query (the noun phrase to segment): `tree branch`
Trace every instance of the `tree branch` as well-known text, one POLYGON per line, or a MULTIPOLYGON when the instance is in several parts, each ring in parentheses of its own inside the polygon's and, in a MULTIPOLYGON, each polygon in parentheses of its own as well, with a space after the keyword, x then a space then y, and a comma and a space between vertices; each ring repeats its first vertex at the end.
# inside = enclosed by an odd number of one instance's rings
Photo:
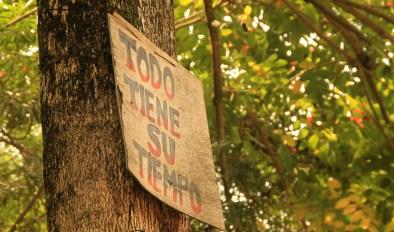
MULTIPOLYGON (((176 21, 175 22, 175 30, 176 30, 183 27, 189 26, 195 23, 206 20, 206 16, 204 11, 202 10, 200 11, 194 12, 192 15, 179 19, 176 21)), ((215 9, 220 7, 223 5, 224 5, 230 1, 228 0, 224 0, 217 2, 217 4, 211 8, 215 9)))
MULTIPOLYGON (((351 65, 357 66, 361 61, 361 67, 369 68, 369 61, 368 56, 364 57, 364 53, 361 45, 359 45, 358 40, 348 36, 348 42, 352 47, 356 55, 358 54, 357 59, 352 56, 338 47, 335 43, 326 36, 312 23, 310 21, 303 13, 298 10, 296 6, 295 6, 287 0, 283 0, 284 2, 303 23, 313 31, 317 34, 333 48, 339 53, 343 55, 351 65), (353 43, 355 41, 358 43, 353 43)), ((369 76, 371 72, 368 72, 364 75, 368 75, 365 79, 368 83, 373 94, 379 105, 380 110, 382 113, 383 117, 386 122, 389 122, 389 118, 382 99, 377 91, 376 87, 373 83, 372 76, 369 76)), ((336 22, 332 17, 327 18, 334 24, 335 24, 338 29, 346 27, 336 22)), ((341 30, 343 35, 350 35, 349 31, 345 29, 346 30, 341 30)), ((361 69, 357 69, 360 71, 365 70, 365 68, 361 69)), ((360 77, 364 76, 361 72, 360 77)))
POLYGON ((10 21, 10 22, 6 24, 4 28, 7 28, 12 26, 16 24, 26 18, 27 18, 32 15, 36 13, 37 11, 37 7, 34 8, 19 16, 18 16, 10 21))
POLYGON ((28 204, 11 227, 9 231, 9 232, 13 232, 16 231, 17 227, 18 224, 23 221, 23 220, 25 216, 30 210, 34 205, 35 203, 39 198, 43 191, 44 187, 42 184, 39 189, 36 193, 32 198, 28 204))
MULTIPOLYGON (((382 98, 373 80, 373 77, 370 71, 370 64, 369 64, 372 59, 366 54, 361 43, 357 40, 356 36, 346 29, 348 28, 340 24, 332 18, 328 18, 330 22, 342 35, 347 42, 351 47, 357 57, 354 61, 350 61, 353 65, 357 67, 357 71, 361 78, 366 82, 374 97, 379 106, 381 112, 384 120, 387 124, 390 120, 382 98)), ((373 105, 369 106, 373 108, 373 105)))
POLYGON ((25 157, 28 156, 32 155, 33 154, 20 144, 17 143, 12 136, 3 129, 0 129, 0 142, 2 142, 9 146, 11 146, 17 149, 21 155, 25 157))
POLYGON ((191 15, 187 17, 182 18, 176 21, 175 22, 175 30, 177 30, 183 27, 186 27, 193 24, 201 21, 205 19, 205 14, 203 10, 196 12, 191 15))
POLYGON ((390 15, 389 15, 378 9, 370 5, 364 3, 362 4, 349 0, 333 0, 334 2, 342 4, 346 4, 346 5, 354 7, 379 17, 385 20, 390 23, 394 24, 394 16, 390 15))
POLYGON ((371 20, 364 14, 362 13, 358 10, 351 7, 350 7, 342 2, 337 0, 334 0, 339 6, 349 13, 353 15, 359 20, 376 32, 379 35, 391 41, 391 43, 394 43, 394 37, 386 30, 382 27, 377 24, 371 20))
POLYGON ((204 0, 205 10, 207 21, 208 28, 210 36, 210 40, 212 49, 212 65, 214 88, 214 101, 216 117, 216 124, 218 144, 218 153, 223 183, 225 197, 227 202, 231 201, 230 188, 230 181, 227 164, 228 164, 226 154, 224 154, 223 145, 225 142, 225 123, 224 114, 223 91, 223 84, 221 66, 221 59, 219 38, 218 29, 213 24, 215 18, 211 0, 204 0))
POLYGON ((361 31, 344 19, 338 15, 332 10, 320 1, 318 0, 304 0, 311 3, 323 13, 326 17, 331 18, 333 19, 346 28, 355 34, 360 39, 364 41, 369 45, 373 44, 372 43, 361 31))
MULTIPOLYGON (((205 10, 207 18, 207 22, 211 40, 212 54, 212 64, 214 84, 214 98, 213 100, 215 105, 216 117, 217 136, 219 143, 219 148, 225 142, 224 117, 224 106, 222 98, 223 98, 223 91, 222 89, 223 85, 221 68, 220 47, 218 32, 218 29, 211 24, 215 19, 211 0, 204 0, 205 6, 205 10)), ((226 160, 224 155, 220 154, 221 161, 224 166, 222 171, 225 180, 225 184, 228 192, 229 183, 226 174, 226 160)))
POLYGON ((377 89, 373 79, 374 79, 372 74, 370 70, 366 69, 362 64, 358 64, 360 65, 357 65, 358 70, 361 69, 361 72, 359 72, 362 78, 367 81, 367 83, 370 88, 373 95, 379 106, 379 108, 383 117, 383 118, 386 123, 390 123, 390 119, 387 112, 384 102, 382 97, 377 89))
POLYGON ((302 70, 290 77, 289 78, 287 82, 285 84, 268 90, 264 95, 260 97, 261 102, 261 106, 268 95, 274 92, 281 88, 286 87, 287 87, 295 80, 302 77, 304 74, 314 70, 334 64, 336 64, 339 62, 335 60, 334 61, 330 61, 322 63, 320 63, 312 67, 305 69, 302 70))
POLYGON ((283 0, 283 1, 289 8, 304 24, 306 26, 312 31, 314 32, 331 47, 337 52, 343 56, 348 60, 354 61, 354 58, 349 54, 345 51, 340 48, 336 43, 329 38, 322 32, 318 29, 318 27, 311 22, 301 11, 297 9, 297 8, 294 4, 287 0, 283 0))
POLYGON ((369 114, 369 117, 372 118, 373 121, 378 129, 382 134, 392 152, 394 152, 394 146, 393 142, 389 137, 386 132, 379 119, 379 117, 376 111, 373 107, 372 101, 370 95, 369 97, 368 88, 368 84, 364 81, 363 80, 362 87, 363 85, 363 90, 367 99, 368 104, 370 109, 371 109, 373 115, 370 114, 361 103, 361 106, 367 114, 369 114))
POLYGON ((251 127, 253 127, 254 128, 249 128, 257 131, 257 136, 253 136, 249 134, 250 135, 249 139, 251 139, 255 144, 259 146, 262 151, 266 154, 267 154, 276 170, 278 174, 281 187, 284 192, 287 193, 289 192, 289 185, 285 172, 285 170, 282 164, 278 158, 278 154, 274 146, 269 140, 267 135, 265 131, 261 126, 261 124, 257 118, 256 114, 254 112, 248 111, 246 116, 245 116, 247 120, 251 122, 251 127))

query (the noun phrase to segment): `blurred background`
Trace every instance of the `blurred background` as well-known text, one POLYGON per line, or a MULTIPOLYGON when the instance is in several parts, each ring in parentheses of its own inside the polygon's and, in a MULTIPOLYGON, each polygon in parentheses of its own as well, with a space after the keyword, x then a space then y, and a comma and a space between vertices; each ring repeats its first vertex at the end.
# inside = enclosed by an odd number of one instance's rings
MULTIPOLYGON (((394 2, 390 0, 223 0, 213 1, 214 18, 207 17, 202 0, 174 0, 177 60, 203 82, 211 137, 228 231, 394 231, 394 45, 394 2), (212 55, 215 51, 221 54, 214 60, 220 70, 219 75, 213 76, 212 55), (220 91, 214 89, 214 78, 223 80, 220 91), (219 96, 222 107, 212 102, 213 96, 219 96), (210 37, 209 29, 219 31, 217 36, 210 37), (218 113, 224 120, 219 124, 215 119, 218 113), (219 47, 211 47, 211 41, 218 41, 219 47)), ((42 145, 40 117, 36 1, 0 1, 0 231, 46 231, 45 202, 42 186, 42 145)), ((206 230, 207 226, 195 220, 191 220, 192 231, 206 230)))

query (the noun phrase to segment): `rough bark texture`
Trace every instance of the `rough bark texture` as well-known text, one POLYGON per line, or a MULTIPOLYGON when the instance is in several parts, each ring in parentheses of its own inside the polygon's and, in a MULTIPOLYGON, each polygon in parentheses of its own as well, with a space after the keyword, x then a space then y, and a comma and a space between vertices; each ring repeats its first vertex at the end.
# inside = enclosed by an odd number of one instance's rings
POLYGON ((47 201, 48 229, 54 231, 188 231, 188 224, 185 216, 161 203, 144 190, 133 178, 126 167, 126 161, 116 100, 107 21, 107 13, 115 10, 131 22, 150 39, 166 52, 173 56, 175 52, 174 37, 173 4, 171 0, 155 1, 142 0, 96 1, 90 0, 50 1, 38 0, 40 62, 42 95, 41 99, 44 148, 44 176, 47 201))

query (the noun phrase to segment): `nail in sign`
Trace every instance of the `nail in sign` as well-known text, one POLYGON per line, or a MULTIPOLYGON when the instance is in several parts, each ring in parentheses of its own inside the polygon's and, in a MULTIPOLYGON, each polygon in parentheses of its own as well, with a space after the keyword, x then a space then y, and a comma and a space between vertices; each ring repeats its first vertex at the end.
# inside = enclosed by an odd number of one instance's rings
POLYGON ((142 185, 152 194, 166 204, 184 213, 220 229, 224 229, 223 216, 212 156, 202 85, 199 80, 151 42, 141 33, 118 14, 108 16, 118 101, 123 129, 123 134, 128 160, 128 168, 142 185))

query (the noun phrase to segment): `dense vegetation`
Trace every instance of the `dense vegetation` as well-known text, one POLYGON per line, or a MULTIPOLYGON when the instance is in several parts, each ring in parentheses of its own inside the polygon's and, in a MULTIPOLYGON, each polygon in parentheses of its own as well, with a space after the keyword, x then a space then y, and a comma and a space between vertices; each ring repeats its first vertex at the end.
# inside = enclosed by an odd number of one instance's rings
MULTIPOLYGON (((175 2, 177 49, 177 59, 204 83, 207 110, 218 176, 220 180, 227 230, 243 231, 394 231, 394 68, 394 2, 390 0, 305 0, 213 1, 213 14, 205 14, 204 1, 180 0, 175 2)), ((42 190, 42 156, 39 96, 40 89, 36 30, 35 1, 12 1, 2 0, 0 6, 0 230, 45 231, 45 202, 42 190)), ((197 232, 207 226, 192 220, 192 226, 197 232)))

